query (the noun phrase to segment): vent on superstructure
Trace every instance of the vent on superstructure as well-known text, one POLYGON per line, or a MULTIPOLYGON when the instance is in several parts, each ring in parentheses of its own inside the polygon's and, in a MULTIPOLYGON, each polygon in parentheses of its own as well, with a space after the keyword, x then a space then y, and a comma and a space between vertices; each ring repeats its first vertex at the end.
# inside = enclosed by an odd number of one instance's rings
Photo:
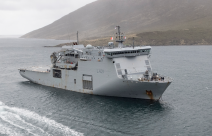
POLYGON ((83 89, 93 90, 93 79, 91 75, 83 75, 83 89))
POLYGON ((146 65, 149 65, 149 60, 145 60, 146 65))
POLYGON ((150 73, 151 71, 151 67, 149 66, 147 66, 147 69, 150 73))
POLYGON ((118 75, 122 75, 122 71, 120 69, 118 70, 117 71, 118 75))
POLYGON ((121 68, 120 63, 116 63, 116 68, 119 69, 121 68))

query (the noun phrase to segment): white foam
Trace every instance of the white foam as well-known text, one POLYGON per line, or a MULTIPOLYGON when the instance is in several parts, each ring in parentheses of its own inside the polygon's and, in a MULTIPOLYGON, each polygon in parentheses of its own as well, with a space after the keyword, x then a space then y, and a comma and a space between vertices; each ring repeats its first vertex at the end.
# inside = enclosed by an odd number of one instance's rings
POLYGON ((0 101, 0 106, 4 105, 4 103, 0 101))
POLYGON ((53 120, 50 119, 39 115, 38 114, 31 111, 14 107, 10 107, 5 105, 1 102, 0 103, 0 116, 1 122, 0 120, 0 125, 2 124, 2 127, 0 126, 0 132, 1 134, 12 135, 20 135, 21 132, 25 134, 27 133, 31 135, 36 135, 41 136, 39 135, 46 136, 54 135, 69 136, 83 136, 83 133, 78 132, 53 120), (12 130, 17 130, 15 131, 10 131, 12 130))
POLYGON ((2 134, 12 136, 22 136, 22 134, 16 133, 14 130, 7 127, 1 124, 0 125, 0 134, 2 134))
POLYGON ((43 133, 45 132, 41 129, 37 127, 32 125, 32 124, 26 122, 22 119, 21 119, 19 115, 16 115, 12 113, 7 113, 7 116, 2 116, 0 117, 3 121, 8 123, 9 125, 10 123, 10 126, 14 127, 18 130, 33 135, 40 135, 45 136, 49 134, 47 133, 43 133))
POLYGON ((4 114, 4 106, 3 108, 4 103, 0 102, 0 114, 4 114))

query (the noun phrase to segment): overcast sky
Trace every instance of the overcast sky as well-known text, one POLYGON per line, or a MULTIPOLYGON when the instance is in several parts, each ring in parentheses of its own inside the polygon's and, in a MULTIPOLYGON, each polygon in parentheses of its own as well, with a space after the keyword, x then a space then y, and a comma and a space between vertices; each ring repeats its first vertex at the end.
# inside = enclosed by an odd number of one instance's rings
POLYGON ((40 28, 49 24, 58 19, 71 12, 72 12, 81 7, 96 0, 0 0, 0 35, 22 35, 27 33, 33 30, 40 28))

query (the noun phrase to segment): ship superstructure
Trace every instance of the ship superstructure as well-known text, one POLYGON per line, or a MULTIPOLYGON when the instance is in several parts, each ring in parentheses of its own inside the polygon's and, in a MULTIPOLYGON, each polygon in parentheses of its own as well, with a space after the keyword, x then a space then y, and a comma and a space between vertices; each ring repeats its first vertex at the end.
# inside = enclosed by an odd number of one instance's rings
POLYGON ((152 68, 149 59, 151 51, 151 46, 138 46, 126 47, 123 45, 124 39, 124 35, 120 32, 120 28, 121 27, 117 26, 118 32, 116 36, 116 42, 118 42, 118 47, 115 47, 114 42, 109 42, 107 47, 95 47, 91 45, 87 45, 85 48, 83 45, 63 46, 61 50, 57 52, 53 52, 50 57, 51 59, 52 66, 47 69, 32 68, 30 69, 19 69, 21 75, 32 82, 39 84, 68 90, 78 92, 99 95, 121 97, 137 98, 146 99, 151 99, 158 100, 169 85, 171 84, 172 80, 171 78, 152 72, 152 68))

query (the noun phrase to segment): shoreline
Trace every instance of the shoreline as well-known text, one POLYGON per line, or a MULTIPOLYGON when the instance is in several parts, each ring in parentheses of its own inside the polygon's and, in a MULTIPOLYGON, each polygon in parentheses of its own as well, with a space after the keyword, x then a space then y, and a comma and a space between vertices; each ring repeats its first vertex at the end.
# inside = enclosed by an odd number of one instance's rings
MULTIPOLYGON (((161 46, 212 46, 212 45, 134 45, 137 46, 150 46, 154 47, 161 46)), ((45 47, 63 47, 61 46, 56 45, 54 46, 42 46, 45 47)), ((72 46, 70 45, 65 45, 68 46, 72 46)), ((133 46, 129 46, 127 47, 131 47, 133 46)), ((65 46, 64 44, 63 46, 65 46)), ((97 47, 96 45, 95 47, 97 47)), ((117 47, 116 45, 115 47, 117 47)), ((85 45, 84 44, 84 46, 85 46, 85 45)), ((92 46, 93 46, 93 45, 92 44, 92 46)))

